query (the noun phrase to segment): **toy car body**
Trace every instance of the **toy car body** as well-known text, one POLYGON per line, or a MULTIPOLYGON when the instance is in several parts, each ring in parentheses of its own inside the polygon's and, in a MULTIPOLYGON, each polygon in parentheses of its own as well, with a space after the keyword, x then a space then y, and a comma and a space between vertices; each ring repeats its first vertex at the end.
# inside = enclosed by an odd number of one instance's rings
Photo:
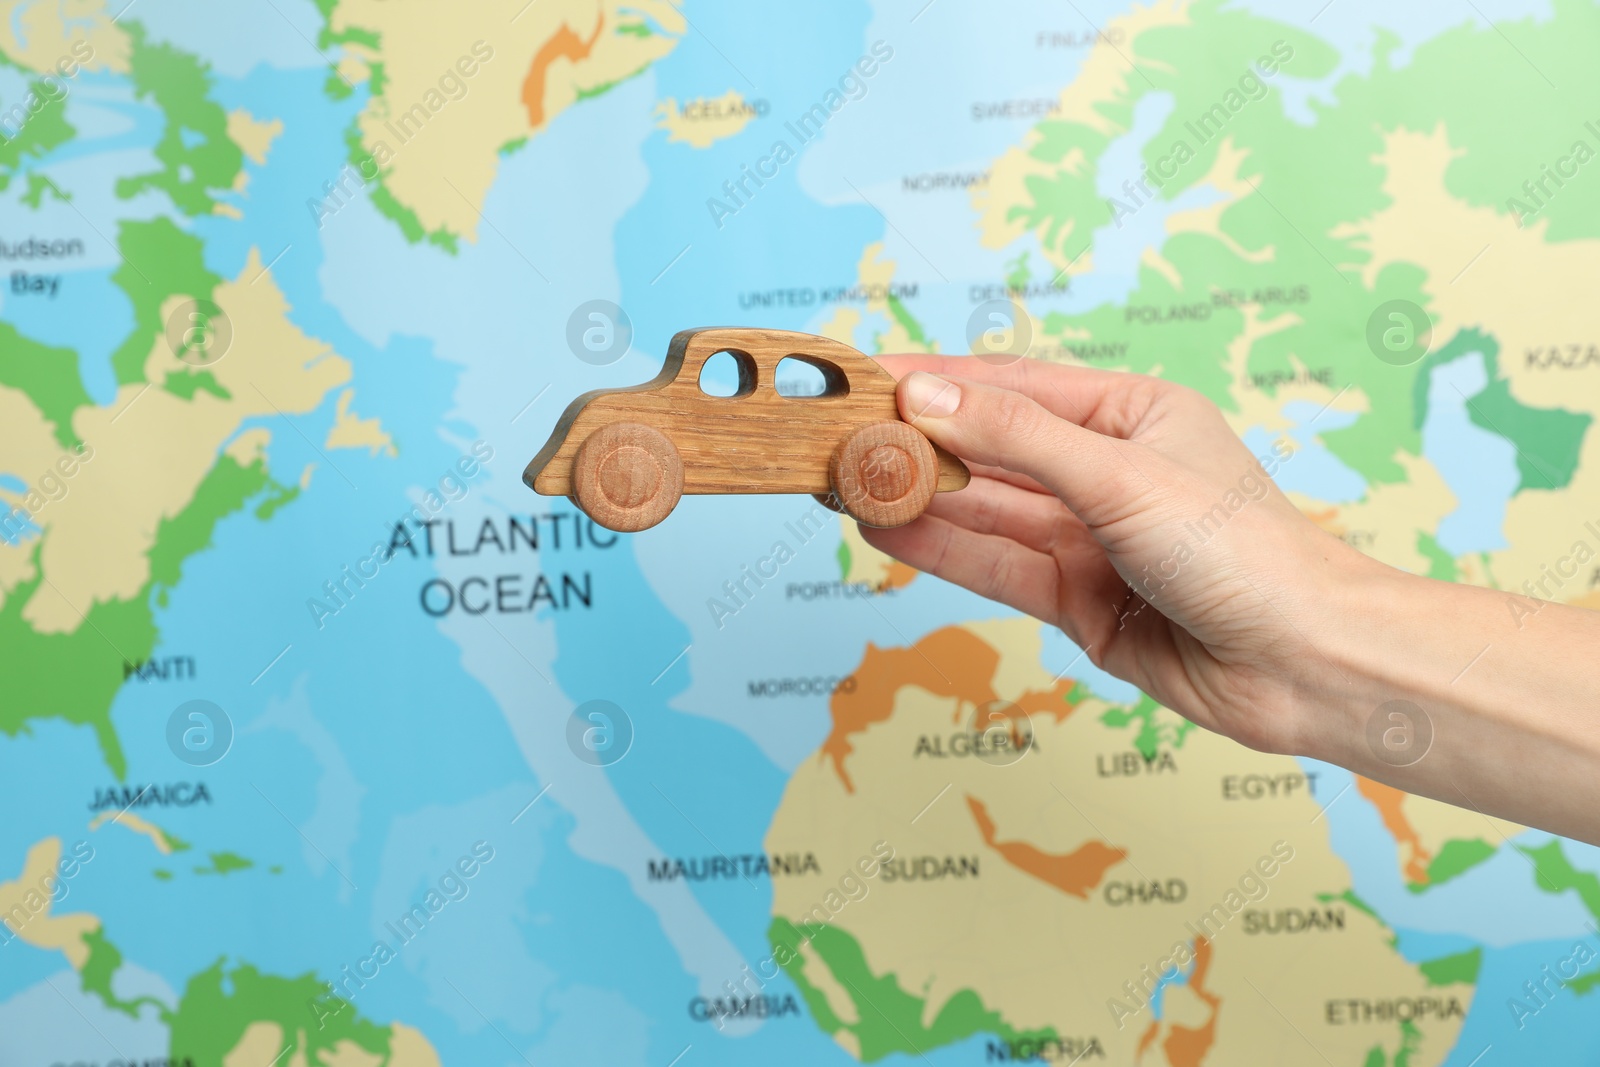
POLYGON ((965 466, 899 418, 893 376, 856 349, 831 339, 801 333, 760 329, 710 328, 682 331, 672 339, 662 372, 639 386, 585 393, 568 405, 548 441, 525 469, 524 482, 543 495, 568 495, 594 522, 619 531, 645 530, 669 514, 682 494, 741 493, 809 493, 871 526, 899 526, 922 514, 935 491, 959 490, 971 477, 965 466), (821 371, 825 386, 820 396, 782 396, 773 382, 778 363, 789 356, 821 371), (716 353, 730 352, 738 363, 738 387, 731 397, 705 393, 699 380, 706 361, 716 353))

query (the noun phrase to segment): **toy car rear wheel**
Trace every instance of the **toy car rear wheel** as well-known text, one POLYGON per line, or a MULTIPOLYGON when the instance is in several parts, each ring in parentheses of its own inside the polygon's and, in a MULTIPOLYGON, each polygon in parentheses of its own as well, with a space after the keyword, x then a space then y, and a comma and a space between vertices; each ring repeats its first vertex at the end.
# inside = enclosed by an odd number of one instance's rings
POLYGON ((573 496, 579 507, 595 522, 617 532, 636 532, 655 526, 672 511, 683 494, 684 470, 678 450, 661 431, 641 423, 617 422, 596 430, 581 443, 573 462, 573 496))
POLYGON ((936 491, 938 476, 937 458, 930 442, 921 433, 905 422, 884 421, 858 428, 839 445, 830 461, 830 484, 845 512, 865 525, 882 528, 899 526, 913 521, 926 510, 936 491))

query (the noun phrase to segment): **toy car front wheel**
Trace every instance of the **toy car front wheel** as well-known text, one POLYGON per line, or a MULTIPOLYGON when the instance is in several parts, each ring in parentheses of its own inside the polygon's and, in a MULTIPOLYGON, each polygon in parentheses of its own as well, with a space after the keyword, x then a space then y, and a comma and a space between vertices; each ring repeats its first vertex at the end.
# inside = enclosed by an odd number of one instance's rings
POLYGON ((579 507, 595 522, 617 532, 636 532, 655 526, 672 511, 683 494, 684 470, 678 450, 661 431, 641 423, 617 422, 596 430, 581 443, 573 462, 573 495, 579 507))
POLYGON ((937 458, 929 441, 920 432, 904 422, 883 421, 858 428, 838 446, 830 462, 830 481, 834 494, 846 513, 865 525, 882 528, 905 525, 925 512, 936 491, 938 476, 937 458))

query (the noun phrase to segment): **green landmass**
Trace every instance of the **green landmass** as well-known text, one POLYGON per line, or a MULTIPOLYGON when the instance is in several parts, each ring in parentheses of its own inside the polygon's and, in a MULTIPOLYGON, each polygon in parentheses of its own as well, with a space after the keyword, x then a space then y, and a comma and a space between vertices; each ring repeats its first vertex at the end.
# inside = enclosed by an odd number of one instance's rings
POLYGON ((1388 945, 1392 948, 1398 947, 1398 936, 1378 914, 1375 909, 1356 894, 1353 889, 1347 889, 1340 894, 1322 893, 1315 895, 1318 901, 1324 903, 1344 903, 1364 913, 1388 930, 1388 945))
POLYGON ((1009 288, 1019 290, 1025 288, 1031 279, 1031 270, 1028 265, 1029 251, 1023 250, 1015 259, 1006 263, 1006 283, 1009 288))
POLYGON ((225 875, 238 871, 251 869, 255 864, 249 859, 227 851, 209 853, 210 864, 205 866, 198 866, 194 868, 194 873, 198 875, 225 875))
POLYGON ((924 329, 920 323, 909 311, 901 300, 890 292, 885 298, 891 315, 898 324, 903 328, 914 343, 924 346, 929 345, 929 340, 924 329))
POLYGON ((1162 724, 1155 721, 1160 705, 1148 695, 1141 694, 1139 702, 1131 708, 1111 708, 1102 714, 1100 721, 1106 726, 1121 729, 1138 722, 1139 730, 1132 744, 1147 760, 1155 759, 1164 740, 1172 749, 1181 748, 1189 732, 1195 727, 1186 720, 1162 724))
POLYGON ((337 1045, 347 1040, 383 1063, 389 1058, 390 1030, 361 1017, 349 1006, 336 1013, 321 1014, 312 1010, 313 1001, 320 1003, 327 986, 311 972, 291 979, 264 974, 245 962, 228 969, 221 959, 188 982, 176 1010, 164 1013, 170 1032, 171 1057, 176 1060, 188 1059, 197 1064, 221 1064, 252 1023, 263 1021, 278 1023, 286 1040, 298 1042, 297 1062, 321 1063, 332 1059, 337 1045))
POLYGON ((852 561, 852 553, 848 542, 841 538, 836 555, 840 568, 841 580, 848 580, 852 561))
MULTIPOLYGON (((77 353, 71 349, 48 346, 24 336, 8 323, 0 322, 0 352, 5 355, 0 361, 0 384, 18 389, 30 398, 54 429, 54 436, 63 449, 72 449, 82 442, 72 427, 72 415, 78 408, 91 402, 80 377, 77 353)), ((30 472, 31 477, 40 472, 30 472)))
POLYGON ((44 194, 48 191, 56 202, 71 202, 71 197, 58 188, 43 173, 29 172, 27 176, 27 187, 21 198, 22 202, 37 211, 43 203, 44 194))
POLYGON ((1392 1060, 1388 1057, 1381 1045, 1372 1047, 1364 1061, 1364 1067, 1410 1067, 1414 1056, 1419 1052, 1422 1039, 1422 1032, 1410 1021, 1400 1022, 1401 1039, 1400 1046, 1392 1060))
POLYGON ((1573 867, 1564 854, 1559 839, 1554 839, 1542 846, 1514 846, 1533 861, 1537 886, 1545 892, 1558 895, 1565 892, 1573 892, 1593 917, 1600 921, 1600 877, 1573 867))
MULTIPOLYGON (((1227 351, 1244 330, 1243 306, 1254 306, 1263 322, 1294 317, 1252 345, 1245 365, 1249 374, 1293 373, 1295 361, 1367 396, 1368 409, 1354 424, 1322 435, 1328 449, 1373 484, 1405 481, 1396 453, 1421 451, 1410 395, 1425 366, 1395 367, 1374 358, 1365 342, 1366 321, 1382 302, 1402 298, 1427 309, 1427 273, 1415 264, 1389 263, 1368 279, 1371 256, 1354 225, 1388 207, 1383 137, 1396 130, 1431 131, 1444 125, 1456 154, 1444 175, 1449 195, 1508 215, 1507 197, 1547 161, 1567 152, 1590 118, 1579 101, 1600 96, 1600 66, 1585 60, 1585 43, 1600 32, 1600 10, 1579 0, 1554 0, 1552 17, 1481 25, 1465 22, 1400 57, 1400 39, 1380 30, 1369 69, 1338 78, 1327 99, 1309 102, 1310 122, 1285 115, 1280 94, 1285 81, 1332 76, 1341 58, 1330 46, 1294 26, 1213 0, 1202 0, 1184 26, 1151 28, 1124 48, 1134 67, 1117 96, 1096 105, 1101 127, 1065 117, 1042 121, 1029 152, 1052 169, 1027 181, 1025 202, 1012 206, 1007 218, 1037 233, 1054 259, 1067 262, 1084 250, 1093 229, 1118 223, 1144 206, 1143 194, 1111 203, 1099 192, 1104 178, 1141 178, 1102 173, 1101 156, 1131 126, 1136 105, 1156 93, 1172 98, 1169 117, 1144 148, 1144 161, 1164 177, 1153 195, 1168 202, 1203 182, 1225 142, 1246 154, 1240 172, 1256 189, 1221 209, 1221 236, 1185 232, 1167 239, 1161 253, 1176 275, 1144 265, 1125 304, 1045 317, 1046 333, 1128 344, 1121 365, 1189 384, 1229 409, 1236 408, 1227 351), (1498 103, 1512 85, 1550 101, 1526 122, 1497 121, 1498 103), (1239 80, 1278 41, 1280 68, 1256 100, 1239 94, 1239 80), (1196 122, 1229 99, 1221 123, 1202 131, 1196 122), (1565 91, 1552 93, 1534 67, 1551 71, 1565 91), (1175 321, 1170 310, 1193 306, 1205 313, 1175 321)), ((1529 488, 1566 483, 1580 430, 1573 417, 1530 417, 1500 384, 1483 395, 1479 414, 1529 454, 1522 471, 1529 488)), ((1600 236, 1600 182, 1570 182, 1545 210, 1551 240, 1600 236)))
POLYGON ((616 79, 586 89, 580 88, 575 95, 575 103, 599 97, 620 85, 637 77, 652 65, 648 62, 635 70, 616 79))
POLYGON ((347 1040, 372 1057, 379 1066, 390 1061, 391 1029, 361 1017, 351 1004, 327 996, 328 985, 311 972, 291 979, 265 974, 246 962, 229 967, 225 957, 189 980, 174 1010, 149 996, 122 1001, 112 990, 112 979, 124 960, 119 950, 97 930, 83 936, 91 954, 80 975, 83 991, 100 999, 107 1008, 136 1018, 143 1007, 153 1004, 170 1034, 170 1055, 173 1063, 222 1064, 242 1039, 247 1028, 257 1022, 275 1023, 300 1054, 295 1062, 324 1063, 344 1056, 348 1048, 335 1055, 335 1049, 347 1040))
POLYGON ((848 1029, 859 1042, 861 1063, 871 1063, 897 1053, 921 1056, 934 1049, 986 1033, 1009 1042, 1053 1040, 1056 1036, 1053 1030, 1020 1031, 1008 1024, 998 1012, 986 1008, 975 992, 963 989, 950 997, 931 1020, 925 1023, 927 1001, 903 990, 893 974, 874 975, 857 940, 837 927, 810 923, 796 925, 783 918, 774 918, 767 933, 776 955, 787 955, 789 961, 783 969, 797 986, 815 1023, 829 1036, 848 1029), (854 1006, 857 1023, 845 1023, 834 1011, 825 994, 806 975, 807 962, 799 948, 809 938, 811 951, 846 991, 854 1006))
POLYGON ((168 373, 161 386, 169 392, 185 400, 192 400, 197 393, 203 391, 224 400, 232 399, 232 395, 215 378, 208 370, 198 369, 185 372, 168 373))
POLYGON ((93 729, 109 769, 121 781, 127 772, 125 756, 110 719, 110 705, 124 681, 123 663, 147 660, 158 638, 151 601, 177 585, 186 558, 207 548, 216 523, 272 484, 263 460, 244 468, 224 453, 198 487, 192 500, 178 515, 160 522, 149 556, 150 577, 134 598, 96 602, 89 607, 84 623, 68 633, 40 633, 22 617, 24 607, 44 582, 39 560, 42 542, 34 547, 33 578, 15 586, 0 606, 0 645, 15 662, 29 664, 29 669, 13 674, 6 702, 0 703, 0 734, 15 736, 26 730, 30 719, 55 718, 93 729))
POLYGON ((1529 489, 1560 489, 1568 486, 1576 470, 1584 437, 1593 419, 1588 415, 1555 408, 1529 408, 1511 396, 1509 382, 1499 371, 1499 341, 1478 329, 1465 329, 1419 364, 1423 369, 1413 387, 1412 401, 1415 412, 1415 425, 1420 429, 1427 416, 1429 380, 1432 370, 1473 354, 1481 355, 1487 382, 1483 389, 1466 399, 1470 421, 1479 428, 1508 440, 1516 449, 1520 481, 1514 493, 1529 489))
POLYGON ((1454 558, 1441 547, 1432 535, 1425 531, 1418 531, 1416 546, 1419 553, 1430 562, 1427 577, 1447 581, 1457 581, 1458 571, 1454 558))
POLYGON ((174 876, 172 871, 162 868, 157 868, 152 870, 152 875, 159 881, 171 881, 174 876))
POLYGON ((124 24, 131 44, 130 69, 136 98, 153 100, 166 119, 164 131, 153 151, 161 170, 117 180, 116 195, 126 199, 152 188, 166 192, 178 209, 190 216, 210 215, 217 203, 211 191, 230 189, 243 166, 243 152, 227 133, 227 112, 210 97, 211 81, 209 65, 189 53, 167 44, 151 42, 137 21, 124 24))
POLYGON ((301 491, 297 486, 287 486, 272 480, 268 486, 260 502, 256 507, 254 513, 257 519, 264 521, 268 520, 279 510, 297 498, 301 491))
POLYGON ((99 927, 83 935, 82 939, 89 949, 89 956, 80 973, 80 981, 83 992, 97 996, 107 1008, 137 1019, 141 1008, 149 1003, 161 1007, 159 1000, 151 997, 139 997, 132 1000, 121 1000, 112 990, 112 978, 123 962, 122 954, 104 935, 99 927))
MULTIPOLYGON (((431 232, 427 231, 416 212, 399 201, 385 183, 385 177, 389 172, 378 167, 374 154, 363 145, 358 120, 353 120, 345 135, 348 160, 363 179, 373 175, 367 183, 370 201, 380 214, 394 222, 407 241, 414 244, 425 241, 455 255, 458 250, 457 236, 442 228, 431 232)), ((381 94, 369 84, 369 90, 376 96, 381 94)), ((394 150, 400 146, 389 146, 394 150)))
MULTIPOLYGON (((77 130, 66 121, 66 96, 52 96, 40 81, 32 81, 21 97, 11 100, 0 100, 3 110, 20 103, 24 104, 36 94, 43 100, 42 106, 18 127, 6 126, 0 139, 0 191, 7 189, 13 177, 20 173, 27 162, 39 159, 74 136, 77 130)), ((30 175, 30 193, 33 188, 33 178, 44 181, 42 176, 30 175)))
POLYGON ((1430 862, 1427 871, 1427 881, 1419 884, 1407 884, 1412 893, 1421 893, 1452 880, 1474 867, 1491 858, 1497 849, 1483 839, 1470 839, 1451 839, 1447 840, 1430 862))
POLYGON ((160 216, 149 220, 125 220, 119 223, 117 246, 123 262, 112 275, 112 282, 127 295, 133 307, 134 327, 110 359, 119 385, 143 382, 144 365, 158 339, 164 336, 165 326, 161 307, 172 295, 209 299, 221 280, 204 266, 201 240, 179 229, 171 220, 160 216))
POLYGON ((1465 952, 1439 958, 1418 964, 1418 968, 1431 987, 1459 984, 1475 984, 1481 968, 1482 958, 1482 948, 1474 948, 1465 952))

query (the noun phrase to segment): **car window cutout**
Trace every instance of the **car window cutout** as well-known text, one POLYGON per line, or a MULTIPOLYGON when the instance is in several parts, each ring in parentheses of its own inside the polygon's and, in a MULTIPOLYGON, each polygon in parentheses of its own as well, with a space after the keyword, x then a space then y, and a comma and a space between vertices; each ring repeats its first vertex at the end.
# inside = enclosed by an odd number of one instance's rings
POLYGON ((846 396, 849 392, 848 379, 841 369, 831 361, 819 357, 803 354, 791 354, 780 360, 774 369, 774 388, 778 395, 790 399, 807 399, 846 396))
POLYGON ((747 396, 753 392, 756 384, 756 371, 754 361, 748 353, 732 350, 720 350, 710 355, 702 366, 698 382, 700 390, 706 395, 721 398, 733 398, 747 396))

